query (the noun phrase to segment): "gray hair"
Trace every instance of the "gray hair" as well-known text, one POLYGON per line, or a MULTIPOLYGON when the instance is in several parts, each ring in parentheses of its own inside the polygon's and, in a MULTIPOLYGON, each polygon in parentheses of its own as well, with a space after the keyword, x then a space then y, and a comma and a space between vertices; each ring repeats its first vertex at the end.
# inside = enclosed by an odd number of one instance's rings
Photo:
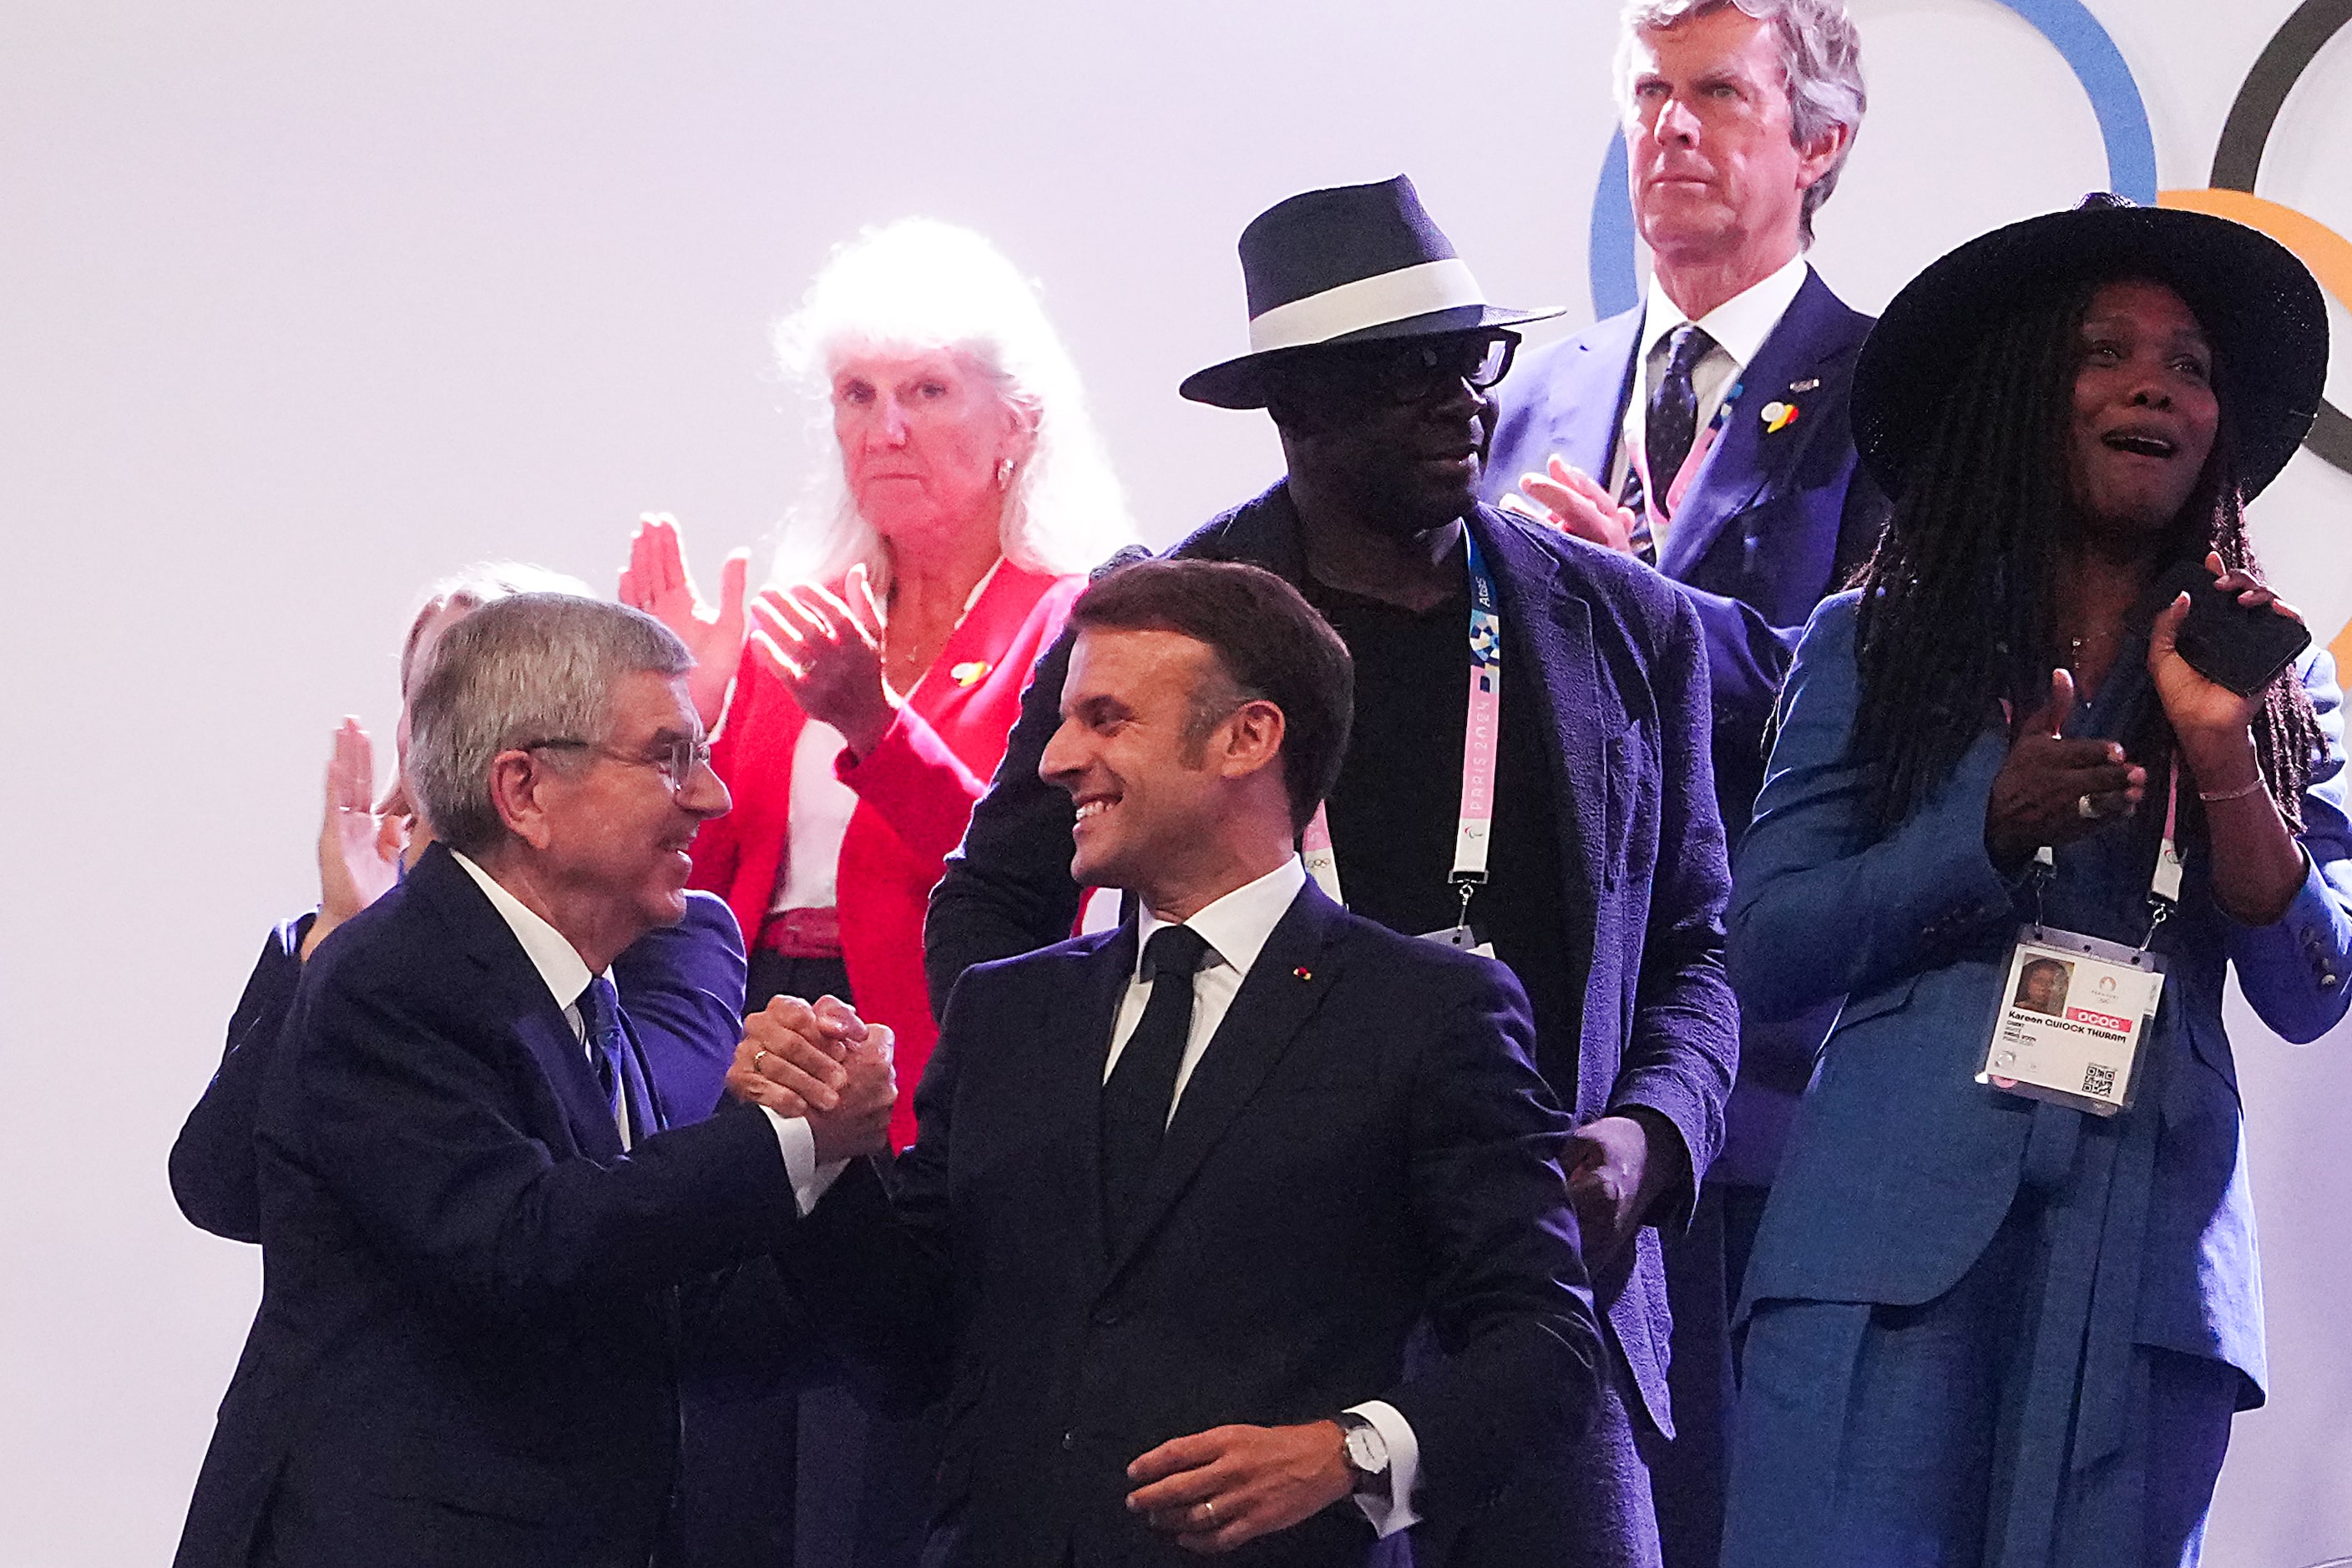
POLYGON ((1811 247, 1813 213, 1829 199, 1861 128, 1867 104, 1857 31, 1842 0, 1629 0, 1622 14, 1614 76, 1621 110, 1631 118, 1631 50, 1639 31, 1664 29, 1733 5, 1753 20, 1770 23, 1779 45, 1790 106, 1791 142, 1801 148, 1840 125, 1848 132, 1833 163, 1803 195, 1801 216, 1801 242, 1811 247))
POLYGON ((825 458, 815 466, 808 493, 781 530, 772 580, 782 585, 832 579, 864 562, 879 585, 887 582, 887 561, 877 533, 858 512, 845 484, 831 424, 832 377, 845 356, 876 350, 953 352, 1034 428, 1032 450, 1011 476, 1000 518, 1001 550, 1017 567, 1056 575, 1086 572, 1138 538, 1127 503, 1089 416, 1077 371, 1042 308, 1038 288, 978 233, 940 222, 910 217, 866 233, 839 248, 818 274, 799 310, 774 329, 780 364, 817 405, 810 428, 825 458))
POLYGON ((585 582, 568 574, 531 563, 516 562, 485 562, 472 564, 435 583, 425 591, 413 613, 401 648, 399 668, 401 690, 404 696, 422 672, 413 668, 420 639, 429 622, 447 610, 471 611, 523 593, 560 594, 592 598, 598 595, 585 582))
POLYGON ((501 752, 551 739, 606 740, 614 689, 626 677, 642 671, 674 679, 690 670, 693 660, 682 643, 655 618, 625 606, 562 594, 528 593, 508 596, 471 613, 444 634, 413 695, 409 777, 421 813, 450 847, 474 857, 497 847, 508 834, 488 787, 491 763, 501 752))

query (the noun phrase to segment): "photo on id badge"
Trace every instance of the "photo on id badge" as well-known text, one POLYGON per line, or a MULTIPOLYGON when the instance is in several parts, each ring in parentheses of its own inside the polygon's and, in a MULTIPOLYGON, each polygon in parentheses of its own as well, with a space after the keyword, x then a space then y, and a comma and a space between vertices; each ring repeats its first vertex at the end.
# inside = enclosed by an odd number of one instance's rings
POLYGON ((2081 934, 2030 926, 2021 932, 2011 956, 2004 994, 1978 1081, 2009 1093, 2064 1104, 2101 1116, 2111 1116, 2131 1105, 2135 1068, 2146 1026, 2155 1012, 2164 976, 2155 956, 2081 934))

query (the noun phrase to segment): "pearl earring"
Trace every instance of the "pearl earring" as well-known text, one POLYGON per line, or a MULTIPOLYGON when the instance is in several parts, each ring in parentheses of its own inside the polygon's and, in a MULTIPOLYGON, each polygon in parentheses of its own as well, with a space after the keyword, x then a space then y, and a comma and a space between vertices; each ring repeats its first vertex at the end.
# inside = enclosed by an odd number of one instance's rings
POLYGON ((1001 459, 996 469, 996 480, 1001 490, 1008 489, 1015 466, 1013 460, 1008 457, 1001 459))

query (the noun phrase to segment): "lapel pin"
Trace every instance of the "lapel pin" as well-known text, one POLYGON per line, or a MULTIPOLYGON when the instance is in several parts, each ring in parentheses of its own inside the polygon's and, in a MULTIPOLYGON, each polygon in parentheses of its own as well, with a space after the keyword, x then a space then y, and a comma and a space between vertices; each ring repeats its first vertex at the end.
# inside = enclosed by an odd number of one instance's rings
POLYGON ((1304 966, 1294 968, 1294 976, 1302 981, 1309 981, 1313 978, 1311 971, 1304 966))
POLYGON ((1768 434, 1776 434, 1798 419, 1800 409, 1792 403, 1775 401, 1765 405, 1759 412, 1768 434))
POLYGON ((1821 384, 1819 378, 1810 378, 1790 384, 1788 391, 1792 394, 1801 394, 1816 389, 1821 384))
POLYGON ((988 661, 974 660, 958 664, 950 668, 950 674, 960 688, 970 688, 986 676, 992 667, 988 661))

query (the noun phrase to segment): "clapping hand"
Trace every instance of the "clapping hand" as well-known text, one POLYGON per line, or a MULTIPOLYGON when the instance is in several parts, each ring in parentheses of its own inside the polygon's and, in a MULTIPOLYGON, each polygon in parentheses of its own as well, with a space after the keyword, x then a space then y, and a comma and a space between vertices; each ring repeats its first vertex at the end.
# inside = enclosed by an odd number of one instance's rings
POLYGON ((334 732, 325 779, 325 812, 317 844, 321 889, 319 912, 300 951, 305 960, 328 933, 389 890, 398 879, 398 860, 404 840, 396 817, 374 809, 372 742, 356 719, 346 718, 334 732))
POLYGON ((851 568, 839 596, 819 584, 803 584, 790 590, 765 589, 751 605, 754 654, 783 682, 804 712, 841 731, 854 755, 863 758, 876 747, 894 718, 900 699, 887 689, 882 670, 882 637, 886 617, 863 563, 851 568))
POLYGON ((1598 481, 1556 455, 1549 458, 1546 473, 1527 472, 1519 480, 1520 491, 1505 496, 1499 504, 1503 510, 1608 549, 1633 554, 1632 537, 1638 521, 1632 510, 1619 504, 1598 481))
POLYGON ((2103 739, 2064 739, 2063 731, 2076 704, 2074 679, 2068 669, 2053 669, 2050 699, 2026 719, 1990 790, 1984 834, 1987 849, 1996 867, 2011 875, 2021 870, 2041 846, 2063 846, 2099 831, 2135 810, 2145 795, 2147 770, 2130 763, 2121 744, 2103 739))
POLYGON ((646 514, 641 518, 631 537, 629 563, 619 574, 618 597, 622 603, 656 617, 684 642, 696 663, 688 680, 689 693, 706 730, 716 726, 743 648, 747 630, 745 595, 750 551, 744 548, 730 552, 722 563, 719 603, 710 605, 701 599, 684 558, 680 536, 675 520, 667 514, 646 514))

